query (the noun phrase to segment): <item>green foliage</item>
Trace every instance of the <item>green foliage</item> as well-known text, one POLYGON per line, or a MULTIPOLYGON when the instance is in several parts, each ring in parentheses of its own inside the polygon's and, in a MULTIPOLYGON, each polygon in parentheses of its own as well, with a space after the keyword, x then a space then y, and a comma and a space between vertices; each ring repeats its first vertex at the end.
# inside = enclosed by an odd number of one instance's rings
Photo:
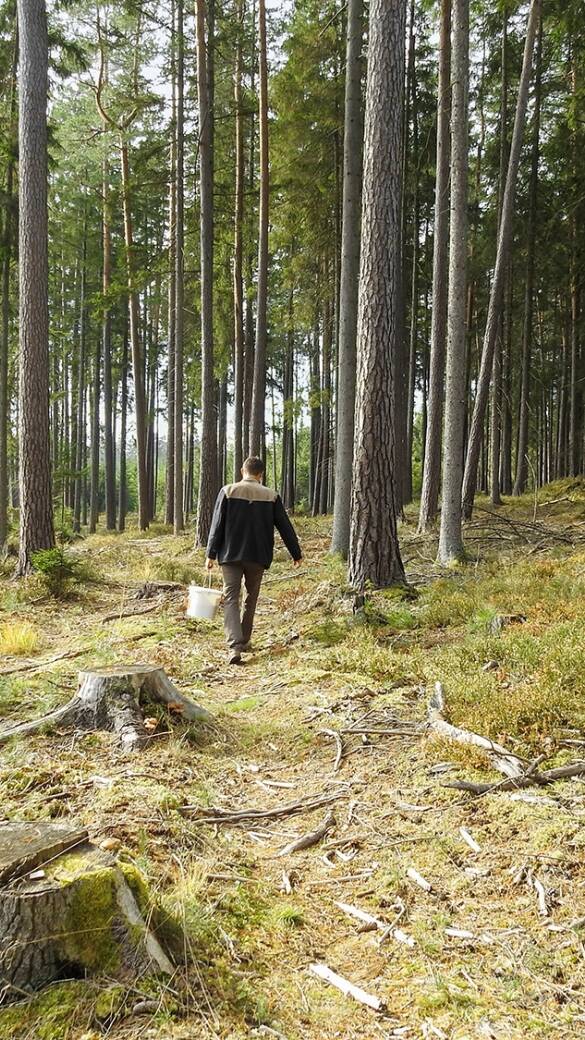
POLYGON ((39 575, 42 584, 49 595, 57 599, 65 597, 75 587, 83 584, 91 579, 91 572, 86 561, 65 550, 63 544, 50 549, 40 550, 32 554, 32 563, 34 571, 39 575))

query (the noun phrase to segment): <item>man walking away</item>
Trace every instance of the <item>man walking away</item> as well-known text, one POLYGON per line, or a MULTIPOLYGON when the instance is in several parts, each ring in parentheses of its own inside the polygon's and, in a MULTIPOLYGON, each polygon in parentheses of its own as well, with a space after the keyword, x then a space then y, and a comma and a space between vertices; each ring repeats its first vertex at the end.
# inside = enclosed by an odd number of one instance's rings
POLYGON ((249 457, 243 464, 241 481, 226 486, 220 491, 216 501, 207 548, 206 569, 211 570, 216 559, 221 564, 224 586, 224 625, 229 652, 228 659, 230 664, 241 664, 241 653, 249 649, 257 601, 264 572, 272 564, 274 545, 274 527, 278 530, 296 568, 301 564, 302 555, 297 536, 279 495, 262 484, 264 466, 261 458, 249 457), (243 613, 240 617, 240 599, 242 578, 246 589, 243 613))

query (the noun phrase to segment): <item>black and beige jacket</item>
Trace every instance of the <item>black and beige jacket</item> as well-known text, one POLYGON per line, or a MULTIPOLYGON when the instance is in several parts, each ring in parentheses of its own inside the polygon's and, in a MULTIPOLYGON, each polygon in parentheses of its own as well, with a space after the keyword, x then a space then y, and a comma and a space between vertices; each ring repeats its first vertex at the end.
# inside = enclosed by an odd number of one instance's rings
POLYGON ((276 491, 270 489, 251 478, 245 478, 239 482, 224 486, 217 496, 207 548, 207 558, 218 559, 220 564, 242 562, 258 563, 267 569, 272 564, 274 545, 274 527, 278 530, 286 547, 294 560, 301 559, 302 554, 294 528, 276 491))

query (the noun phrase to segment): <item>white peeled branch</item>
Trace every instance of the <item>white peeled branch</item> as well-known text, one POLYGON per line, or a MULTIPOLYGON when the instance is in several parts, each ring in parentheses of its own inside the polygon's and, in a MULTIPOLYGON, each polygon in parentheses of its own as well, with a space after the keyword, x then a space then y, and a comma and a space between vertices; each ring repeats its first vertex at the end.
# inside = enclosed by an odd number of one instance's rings
POLYGON ((386 1005, 383 1000, 369 993, 333 971, 325 963, 314 963, 309 966, 309 970, 315 975, 323 981, 333 986, 342 992, 345 996, 350 996, 357 1001, 377 1012, 384 1010, 386 1005))

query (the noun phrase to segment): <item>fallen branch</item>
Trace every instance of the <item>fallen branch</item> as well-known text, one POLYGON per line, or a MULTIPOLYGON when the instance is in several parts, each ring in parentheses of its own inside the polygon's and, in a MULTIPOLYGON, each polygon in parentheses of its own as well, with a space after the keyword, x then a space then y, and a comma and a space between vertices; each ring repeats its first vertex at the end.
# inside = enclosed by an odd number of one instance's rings
POLYGON ((428 893, 432 891, 432 886, 415 868, 409 867, 406 872, 409 879, 415 883, 419 888, 428 893))
POLYGON ((405 909, 403 903, 398 914, 393 923, 389 924, 351 904, 336 901, 335 905, 339 907, 342 911, 362 922, 365 928, 361 930, 379 929, 382 933, 379 942, 379 946, 390 936, 396 941, 411 948, 415 946, 415 939, 403 930, 396 927, 397 921, 404 915, 405 909))
POLYGON ((468 831, 464 827, 460 827, 459 832, 461 837, 472 851, 476 853, 481 852, 481 847, 468 831))
POLYGON ((428 707, 428 721, 429 729, 436 735, 448 740, 481 748, 486 751, 494 769, 508 777, 517 777, 522 775, 521 758, 497 743, 474 732, 457 727, 447 722, 444 717, 445 705, 442 684, 437 682, 428 707))
POLYGON ((101 618, 99 623, 106 623, 112 621, 139 616, 152 613, 161 607, 161 602, 157 601, 156 603, 148 607, 139 610, 119 611, 113 612, 101 618))
POLYGON ((338 731, 331 729, 322 729, 318 733, 330 737, 335 741, 336 747, 336 755, 333 767, 334 772, 339 771, 344 754, 344 746, 340 735, 338 731))
POLYGON ((367 992, 343 977, 334 972, 325 963, 314 963, 309 966, 309 970, 319 978, 341 991, 344 995, 349 996, 364 1005, 369 1007, 377 1012, 384 1010, 386 1005, 381 999, 367 992))
POLYGON ((280 857, 312 847, 320 842, 334 827, 336 822, 333 814, 329 813, 321 825, 315 830, 304 835, 299 838, 294 840, 284 847, 277 855, 280 857))
POLYGON ((513 791, 534 785, 545 786, 560 780, 585 775, 585 762, 583 760, 540 772, 528 771, 520 776, 493 783, 484 783, 468 781, 453 781, 444 785, 445 787, 469 792, 477 795, 481 795, 495 791, 513 791))
POLYGON ((335 901, 335 905, 345 913, 358 920, 362 923, 376 928, 383 929, 388 927, 387 923, 359 908, 351 904, 339 901, 335 901))
POLYGON ((204 814, 195 818, 198 823, 225 824, 235 824, 265 819, 274 819, 309 812, 342 798, 344 792, 333 792, 295 801, 282 806, 264 810, 251 808, 240 810, 224 810, 218 807, 206 808, 196 805, 185 805, 180 807, 180 811, 187 813, 200 813, 204 814))
POLYGON ((399 729, 369 728, 343 728, 340 732, 344 734, 366 735, 367 736, 373 735, 384 736, 401 737, 418 736, 423 734, 424 730, 410 729, 405 730, 399 729))
POLYGON ((535 891, 537 895, 540 916, 547 917, 549 916, 549 909, 547 899, 547 892, 542 882, 535 876, 531 874, 529 877, 529 882, 535 891))

